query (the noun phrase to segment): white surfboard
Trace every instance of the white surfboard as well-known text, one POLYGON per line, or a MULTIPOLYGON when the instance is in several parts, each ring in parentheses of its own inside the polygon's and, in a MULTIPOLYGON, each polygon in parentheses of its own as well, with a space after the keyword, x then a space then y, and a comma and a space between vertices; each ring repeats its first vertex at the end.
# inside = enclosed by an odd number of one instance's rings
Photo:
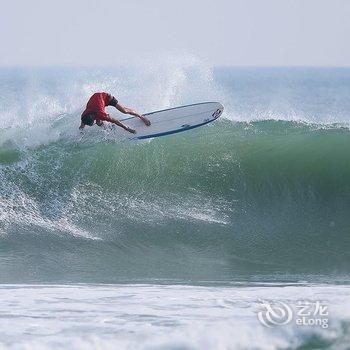
POLYGON ((144 139, 151 138, 173 134, 189 130, 194 128, 199 127, 214 121, 222 114, 224 108, 219 102, 205 102, 204 103, 200 103, 162 110, 144 114, 151 122, 151 126, 146 126, 138 117, 132 117, 121 119, 123 123, 137 131, 137 133, 132 135, 129 139, 144 139))

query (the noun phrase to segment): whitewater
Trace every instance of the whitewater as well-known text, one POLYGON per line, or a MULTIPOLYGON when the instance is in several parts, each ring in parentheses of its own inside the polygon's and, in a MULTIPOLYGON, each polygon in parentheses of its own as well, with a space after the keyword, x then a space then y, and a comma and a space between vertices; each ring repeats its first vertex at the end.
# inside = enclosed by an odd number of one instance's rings
MULTIPOLYGON (((211 68, 192 57, 118 68, 16 67, 0 69, 0 349, 96 348, 163 349, 260 349, 323 348, 346 349, 349 343, 350 311, 349 269, 350 227, 350 130, 350 68, 211 68), (82 134, 78 129, 80 116, 90 95, 97 91, 106 91, 116 96, 120 102, 143 113, 204 101, 220 101, 225 108, 224 115, 211 125, 176 135, 137 142, 118 136, 110 129, 90 128, 82 134), (263 300, 281 301, 294 306, 303 300, 326 302, 329 307, 329 327, 286 325, 270 328, 260 324, 257 316, 263 300)), ((106 111, 118 118, 117 111, 109 106, 106 111)))

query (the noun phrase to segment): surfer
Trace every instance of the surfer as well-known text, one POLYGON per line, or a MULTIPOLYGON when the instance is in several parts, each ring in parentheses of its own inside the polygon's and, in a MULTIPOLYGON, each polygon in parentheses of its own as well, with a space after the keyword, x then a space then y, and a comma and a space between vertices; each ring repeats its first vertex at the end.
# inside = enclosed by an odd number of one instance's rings
POLYGON ((123 106, 118 102, 116 98, 108 93, 104 92, 99 92, 93 94, 90 98, 84 111, 81 116, 81 123, 79 129, 83 129, 85 125, 92 126, 96 122, 97 126, 102 126, 104 121, 112 123, 122 128, 131 133, 135 133, 137 131, 125 125, 117 119, 113 118, 107 113, 105 111, 105 106, 113 106, 122 113, 131 115, 139 118, 148 126, 151 124, 149 120, 132 109, 123 106))

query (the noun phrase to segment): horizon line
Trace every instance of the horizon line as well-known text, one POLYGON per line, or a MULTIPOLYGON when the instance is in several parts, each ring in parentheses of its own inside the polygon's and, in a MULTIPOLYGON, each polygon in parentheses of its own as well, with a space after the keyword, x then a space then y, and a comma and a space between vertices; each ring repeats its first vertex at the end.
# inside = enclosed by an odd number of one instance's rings
MULTIPOLYGON (((70 69, 75 68, 94 69, 119 69, 124 68, 143 67, 139 64, 134 64, 128 65, 124 64, 116 65, 91 65, 63 64, 31 64, 1 65, 0 63, 0 69, 13 68, 65 68, 70 69)), ((291 69, 295 68, 324 69, 349 69, 350 65, 299 65, 279 65, 281 64, 273 65, 232 65, 226 64, 212 65, 204 64, 214 69, 226 68, 243 69, 264 69, 278 68, 291 69)), ((184 64, 185 67, 191 67, 191 65, 184 64)))

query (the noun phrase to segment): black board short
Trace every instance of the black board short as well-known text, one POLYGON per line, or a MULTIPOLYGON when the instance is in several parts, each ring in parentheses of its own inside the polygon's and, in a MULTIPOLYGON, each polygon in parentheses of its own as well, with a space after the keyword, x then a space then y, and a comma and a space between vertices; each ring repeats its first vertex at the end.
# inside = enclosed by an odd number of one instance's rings
POLYGON ((109 95, 110 97, 110 99, 107 105, 106 103, 106 106, 112 106, 116 107, 117 103, 118 105, 118 101, 114 96, 110 95, 109 95))

